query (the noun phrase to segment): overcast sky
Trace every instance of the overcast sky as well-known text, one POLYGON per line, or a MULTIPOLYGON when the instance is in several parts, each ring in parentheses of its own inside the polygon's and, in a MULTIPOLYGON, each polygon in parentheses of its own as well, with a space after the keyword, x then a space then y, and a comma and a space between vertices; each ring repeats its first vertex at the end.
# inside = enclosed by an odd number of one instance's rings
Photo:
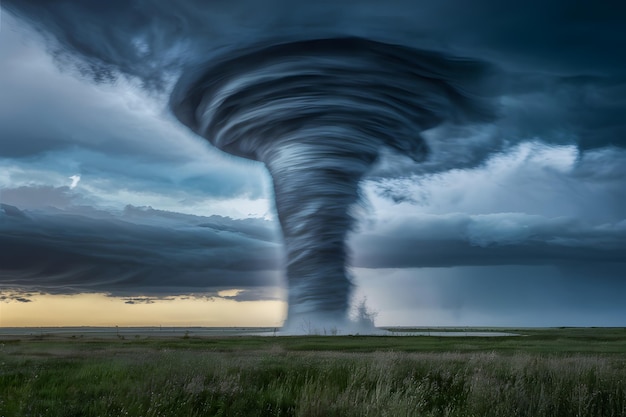
POLYGON ((487 93, 498 106, 495 121, 470 128, 440 127, 424 133, 432 155, 419 165, 403 155, 388 153, 362 185, 364 202, 356 211, 360 223, 350 239, 352 273, 357 284, 355 298, 366 296, 381 325, 626 325, 626 55, 625 6, 620 2, 578 3, 562 0, 513 4, 483 0, 468 3, 460 1, 214 2, 202 8, 193 1, 175 2, 84 2, 62 7, 63 2, 30 2, 24 12, 34 26, 55 35, 41 35, 32 25, 2 9, 0 38, 0 281, 2 309, 35 300, 38 293, 65 295, 99 293, 117 297, 157 300, 175 296, 198 295, 240 301, 281 300, 284 296, 282 241, 274 212, 271 181, 262 164, 222 154, 176 121, 167 108, 168 92, 185 56, 190 65, 214 54, 259 38, 300 39, 333 35, 358 36, 475 59, 494 68, 487 93))

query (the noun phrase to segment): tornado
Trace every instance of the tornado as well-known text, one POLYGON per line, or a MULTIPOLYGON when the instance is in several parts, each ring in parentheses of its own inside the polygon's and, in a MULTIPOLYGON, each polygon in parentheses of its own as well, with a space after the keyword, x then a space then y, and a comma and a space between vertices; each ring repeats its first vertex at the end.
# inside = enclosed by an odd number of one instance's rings
POLYGON ((231 51, 185 71, 170 96, 170 108, 180 121, 219 149, 230 154, 264 163, 272 177, 277 215, 282 231, 285 251, 288 292, 288 312, 283 329, 288 332, 300 332, 304 329, 349 329, 351 323, 348 316, 352 284, 348 270, 349 254, 346 239, 355 224, 353 209, 360 199, 359 184, 377 160, 382 148, 389 148, 420 162, 428 155, 428 146, 420 133, 445 122, 457 123, 484 120, 489 112, 479 97, 471 93, 471 86, 484 70, 481 64, 471 60, 452 58, 437 53, 361 38, 323 38, 252 46, 231 51))

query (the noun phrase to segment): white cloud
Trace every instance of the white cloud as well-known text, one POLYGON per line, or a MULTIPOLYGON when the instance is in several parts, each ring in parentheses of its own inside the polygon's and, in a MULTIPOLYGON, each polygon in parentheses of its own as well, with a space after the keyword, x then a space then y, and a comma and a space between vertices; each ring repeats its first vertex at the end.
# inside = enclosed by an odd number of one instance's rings
POLYGON ((74 189, 77 186, 81 179, 81 176, 79 175, 74 175, 69 177, 72 181, 69 187, 70 189, 74 189))
POLYGON ((403 178, 371 179, 362 184, 369 205, 367 215, 370 220, 421 213, 426 214, 466 213, 470 215, 515 212, 550 217, 574 217, 595 222, 616 222, 623 219, 626 199, 626 188, 622 187, 626 176, 622 166, 626 165, 626 151, 615 149, 608 149, 586 153, 581 157, 574 146, 550 146, 536 142, 527 142, 519 145, 508 152, 494 155, 482 165, 473 169, 458 169, 435 174, 413 175, 403 178))

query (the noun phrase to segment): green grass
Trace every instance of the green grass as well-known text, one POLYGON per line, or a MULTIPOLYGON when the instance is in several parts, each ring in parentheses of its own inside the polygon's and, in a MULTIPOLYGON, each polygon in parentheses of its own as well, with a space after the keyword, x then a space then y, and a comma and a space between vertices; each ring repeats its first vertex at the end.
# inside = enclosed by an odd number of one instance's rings
POLYGON ((515 332, 525 336, 503 338, 343 336, 339 337, 302 336, 286 337, 138 338, 24 337, 20 340, 0 339, 0 416, 144 416, 479 416, 591 416, 626 416, 626 329, 522 329, 515 332))

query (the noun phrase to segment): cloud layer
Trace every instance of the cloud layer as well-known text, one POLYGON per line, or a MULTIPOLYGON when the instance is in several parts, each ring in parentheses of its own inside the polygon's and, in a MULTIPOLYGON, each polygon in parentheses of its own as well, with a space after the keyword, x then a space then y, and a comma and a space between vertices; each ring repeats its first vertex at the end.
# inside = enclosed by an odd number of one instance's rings
POLYGON ((375 307, 389 309, 389 322, 402 322, 437 307, 450 313, 449 323, 459 323, 471 316, 476 323, 490 315, 533 316, 537 325, 547 315, 562 323, 575 316, 582 323, 617 323, 615 317, 626 317, 616 297, 624 288, 626 181, 626 57, 625 6, 616 0, 595 4, 532 0, 510 6, 487 0, 473 1, 471 7, 460 1, 359 0, 310 2, 288 1, 161 1, 65 2, 4 0, 0 36, 0 254, 0 287, 27 291, 13 294, 16 300, 31 291, 59 293, 102 292, 129 297, 129 301, 191 293, 217 294, 222 289, 245 289, 229 297, 242 300, 274 298, 283 282, 281 241, 273 214, 271 180, 262 165, 223 156, 179 125, 166 108, 167 95, 181 71, 249 45, 327 37, 354 36, 471 59, 490 67, 488 95, 497 109, 497 120, 477 126, 441 126, 423 133, 431 153, 421 165, 395 151, 387 152, 361 188, 368 200, 353 210, 362 223, 351 237, 349 248, 356 278, 375 307), (502 294, 524 294, 515 303, 502 294), (396 284, 404 298, 394 303, 396 284), (73 187, 72 175, 82 179, 73 187))
POLYGON ((118 215, 79 208, 67 211, 49 209, 45 212, 26 212, 4 203, 0 210, 0 244, 3 249, 0 259, 0 284, 6 287, 53 293, 72 294, 83 292, 102 292, 117 296, 201 294, 211 294, 225 288, 279 287, 281 283, 280 268, 280 253, 275 231, 267 221, 256 219, 235 220, 219 216, 203 217, 176 214, 129 206, 118 215))
POLYGON ((192 0, 176 2, 138 0, 131 2, 116 1, 105 5, 91 0, 79 3, 36 1, 26 3, 8 0, 3 7, 28 20, 48 37, 50 48, 61 62, 74 62, 83 73, 91 75, 96 81, 105 82, 124 74, 138 78, 147 89, 167 89, 182 70, 210 60, 213 56, 254 43, 277 42, 340 36, 355 36, 481 60, 501 69, 494 74, 494 93, 501 96, 502 116, 498 132, 489 145, 494 150, 508 142, 528 139, 538 135, 545 141, 556 143, 575 142, 585 149, 610 145, 625 146, 626 129, 623 117, 626 63, 619 51, 626 47, 626 38, 619 26, 626 14, 626 7, 618 2, 582 5, 563 0, 546 3, 534 0, 507 9, 490 0, 473 1, 471 8, 459 0, 436 2, 397 0, 386 3, 384 7, 372 0, 355 0, 343 2, 286 2, 279 0, 204 3, 192 0), (110 22, 115 22, 115 30, 111 29, 110 22))
POLYGON ((359 249, 356 253, 355 265, 368 268, 447 267, 481 265, 545 265, 603 263, 612 263, 621 269, 626 259, 626 221, 614 224, 588 225, 574 218, 548 218, 520 213, 497 213, 472 216, 465 214, 411 216, 397 221, 392 221, 356 236, 352 244, 359 249))

